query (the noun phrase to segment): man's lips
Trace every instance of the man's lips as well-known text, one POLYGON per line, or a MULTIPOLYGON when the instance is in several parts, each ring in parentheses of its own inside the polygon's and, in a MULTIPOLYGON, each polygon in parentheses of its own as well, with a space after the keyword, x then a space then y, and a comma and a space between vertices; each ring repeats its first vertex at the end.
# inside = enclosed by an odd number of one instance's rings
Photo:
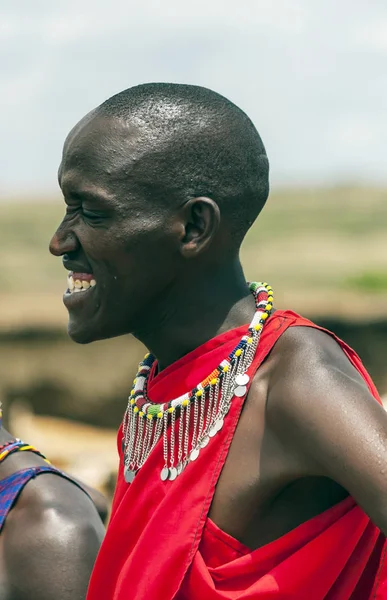
POLYGON ((82 309, 83 305, 86 305, 90 299, 91 300, 94 295, 97 284, 93 274, 76 272, 69 272, 67 279, 67 289, 64 294, 63 301, 66 307, 69 311, 72 310, 82 309))
POLYGON ((95 287, 97 283, 94 275, 90 273, 70 272, 67 278, 67 294, 76 293, 86 291, 90 289, 95 287))
POLYGON ((70 277, 71 276, 75 282, 77 280, 83 281, 87 281, 92 282, 90 281, 95 280, 94 274, 86 272, 71 272, 67 275, 70 277))

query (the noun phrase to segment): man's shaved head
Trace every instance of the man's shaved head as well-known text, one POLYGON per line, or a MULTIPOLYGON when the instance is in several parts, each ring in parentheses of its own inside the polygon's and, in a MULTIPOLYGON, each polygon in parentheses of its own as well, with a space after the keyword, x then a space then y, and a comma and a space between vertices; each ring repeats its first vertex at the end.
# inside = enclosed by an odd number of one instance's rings
POLYGON ((136 152, 128 157, 125 170, 130 179, 150 198, 173 202, 179 205, 191 198, 205 196, 214 200, 220 207, 221 215, 227 222, 235 242, 240 243, 266 202, 269 190, 268 172, 269 166, 263 143, 254 125, 244 112, 224 97, 206 88, 191 85, 160 83, 151 83, 130 88, 115 95, 103 103, 94 114, 124 121, 136 131, 136 152))
POLYGON ((208 288, 208 281, 226 281, 231 294, 249 294, 239 262, 239 249, 244 236, 265 204, 269 192, 268 175, 269 168, 264 146, 254 126, 245 113, 221 95, 202 87, 176 84, 154 83, 131 88, 112 97, 83 118, 70 133, 65 143, 59 174, 59 181, 66 205, 66 214, 51 243, 51 252, 62 257, 67 269, 88 282, 92 277, 95 283, 89 292, 65 294, 65 303, 70 313, 69 331, 74 340, 86 342, 149 328, 149 316, 164 321, 179 308, 179 294, 190 289, 193 281, 208 288), (231 272, 236 273, 239 284, 230 285, 231 272))

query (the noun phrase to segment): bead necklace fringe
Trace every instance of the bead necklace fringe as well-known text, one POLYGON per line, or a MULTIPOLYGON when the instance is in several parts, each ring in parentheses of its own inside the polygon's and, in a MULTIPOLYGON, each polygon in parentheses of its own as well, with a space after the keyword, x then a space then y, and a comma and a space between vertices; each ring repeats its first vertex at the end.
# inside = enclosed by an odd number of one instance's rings
POLYGON ((164 465, 160 474, 162 480, 174 480, 184 470, 188 463, 197 459, 201 451, 222 427, 234 396, 241 397, 246 395, 249 378, 246 372, 254 359, 263 327, 273 308, 273 290, 267 283, 251 283, 249 287, 255 299, 256 311, 247 333, 230 354, 218 367, 193 389, 179 397, 163 404, 153 404, 147 396, 147 384, 151 369, 156 359, 153 355, 147 354, 141 363, 130 394, 123 424, 124 472, 126 480, 129 484, 146 461, 159 440, 163 437, 163 449, 164 465))

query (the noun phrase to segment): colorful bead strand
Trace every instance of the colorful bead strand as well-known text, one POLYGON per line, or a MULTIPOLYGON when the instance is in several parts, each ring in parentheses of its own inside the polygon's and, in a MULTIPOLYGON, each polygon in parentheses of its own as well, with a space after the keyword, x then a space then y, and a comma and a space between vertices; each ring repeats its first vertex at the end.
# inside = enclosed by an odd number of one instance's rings
POLYGON ((0 448, 0 463, 4 461, 7 457, 16 452, 29 451, 41 457, 45 462, 50 463, 43 454, 34 447, 17 439, 16 440, 8 442, 0 448))
POLYGON ((148 353, 141 362, 130 393, 123 425, 123 443, 125 459, 125 477, 127 482, 131 482, 136 473, 143 465, 159 439, 164 436, 164 466, 161 472, 161 479, 175 479, 191 460, 196 460, 201 450, 222 427, 233 396, 243 397, 246 393, 249 379, 246 372, 254 357, 262 330, 273 309, 273 290, 267 283, 252 283, 248 286, 255 299, 256 311, 247 332, 226 359, 203 380, 187 393, 162 404, 155 404, 147 397, 147 384, 150 372, 157 358, 148 353), (170 420, 174 424, 177 415, 183 421, 185 417, 186 426, 179 424, 179 428, 177 455, 179 459, 175 468, 175 428, 169 425, 170 420), (191 411, 193 415, 193 430, 195 434, 191 440, 191 447, 188 451, 190 433, 189 428, 191 411))

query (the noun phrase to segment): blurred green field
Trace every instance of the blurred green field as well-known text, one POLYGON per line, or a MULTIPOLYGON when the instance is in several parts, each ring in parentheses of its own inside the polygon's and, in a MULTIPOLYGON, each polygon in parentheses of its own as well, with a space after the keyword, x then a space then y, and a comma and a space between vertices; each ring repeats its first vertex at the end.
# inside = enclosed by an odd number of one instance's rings
MULTIPOLYGON (((339 187, 332 189, 310 189, 274 190, 264 211, 246 239, 242 254, 242 258, 248 278, 269 280, 277 293, 277 304, 313 315, 328 315, 337 313, 344 317, 362 318, 366 312, 379 316, 387 314, 387 189, 339 187)), ((50 256, 48 249, 49 240, 61 218, 64 208, 60 198, 45 202, 12 202, 0 204, 0 304, 1 312, 0 323, 9 316, 8 322, 44 321, 46 312, 51 321, 66 319, 59 300, 66 283, 65 273, 59 261, 50 256), (18 306, 22 310, 18 318, 18 306)))

